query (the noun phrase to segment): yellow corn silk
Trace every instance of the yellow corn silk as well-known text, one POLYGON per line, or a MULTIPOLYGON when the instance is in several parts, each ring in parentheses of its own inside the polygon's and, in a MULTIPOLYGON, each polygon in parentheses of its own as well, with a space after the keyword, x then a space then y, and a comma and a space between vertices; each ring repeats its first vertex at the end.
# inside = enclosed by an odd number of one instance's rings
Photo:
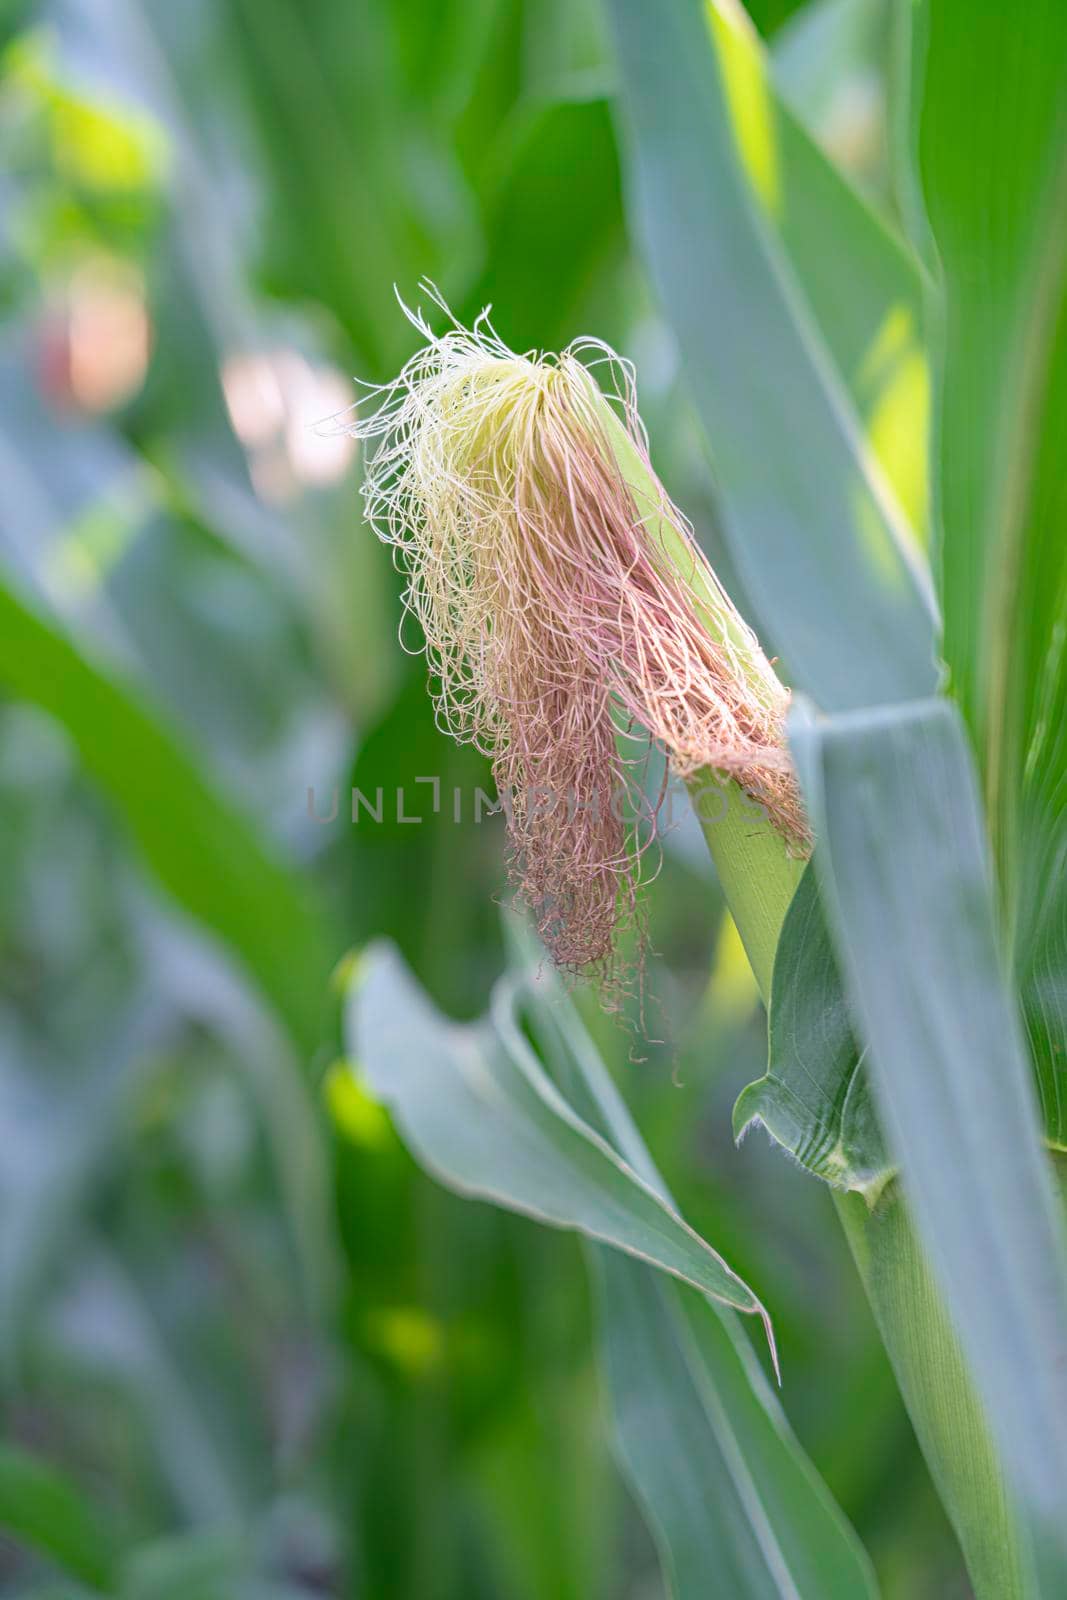
POLYGON ((642 759, 652 738, 681 778, 709 768, 736 781, 789 839, 804 839, 804 822, 782 735, 788 694, 721 587, 681 514, 654 473, 637 409, 633 370, 598 340, 581 340, 558 356, 518 355, 501 342, 484 315, 470 331, 455 324, 436 337, 420 314, 410 314, 427 341, 391 385, 372 391, 374 406, 351 425, 370 446, 364 488, 367 518, 395 549, 407 577, 406 604, 421 628, 440 724, 459 740, 469 740, 492 757, 498 791, 507 797, 513 876, 556 963, 569 969, 610 968, 618 928, 635 920, 642 858, 655 831, 636 828, 642 759), (644 742, 624 736, 636 726, 644 742))

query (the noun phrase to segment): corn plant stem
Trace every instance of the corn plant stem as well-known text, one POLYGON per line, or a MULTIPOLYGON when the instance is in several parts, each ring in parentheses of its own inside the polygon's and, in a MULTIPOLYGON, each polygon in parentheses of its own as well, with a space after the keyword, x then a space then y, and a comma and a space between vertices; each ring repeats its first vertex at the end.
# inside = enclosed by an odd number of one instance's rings
MULTIPOLYGON (((860 1194, 834 1192, 835 1205, 925 1458, 963 1550, 978 1600, 1023 1600, 1027 1593, 1015 1520, 992 1441, 958 1343, 910 1219, 898 1181, 889 1183, 872 1212, 860 1194)), ((765 1001, 769 1001, 774 958, 781 926, 805 862, 793 858, 773 824, 758 815, 734 783, 723 788, 700 774, 688 785, 726 898, 765 1001)))
POLYGON ((1035 1591, 1025 1577, 1017 1522, 987 1425, 957 1340, 897 1184, 893 1182, 872 1212, 859 1194, 834 1194, 835 1204, 923 1454, 960 1543, 978 1600, 1020 1600, 1035 1591))

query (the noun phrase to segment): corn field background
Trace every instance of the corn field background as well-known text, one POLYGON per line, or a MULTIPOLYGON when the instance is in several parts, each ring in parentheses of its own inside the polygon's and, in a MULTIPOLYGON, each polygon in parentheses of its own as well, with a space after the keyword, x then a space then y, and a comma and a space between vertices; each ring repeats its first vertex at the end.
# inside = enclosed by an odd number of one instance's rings
POLYGON ((750 0, 0 0, 0 1595, 26 1600, 774 1600, 1053 1600, 1067 1593, 1067 1086, 1067 13, 1060 0, 750 0), (506 840, 486 758, 439 732, 390 553, 363 521, 360 447, 329 421, 396 373, 420 342, 395 297, 439 320, 426 281, 468 325, 485 305, 512 349, 554 351, 592 334, 633 361, 655 467, 794 695, 789 741, 819 847, 772 939, 746 932, 763 887, 718 873, 680 785, 644 903, 649 943, 642 991, 612 1010, 593 985, 560 980, 507 900, 506 840))

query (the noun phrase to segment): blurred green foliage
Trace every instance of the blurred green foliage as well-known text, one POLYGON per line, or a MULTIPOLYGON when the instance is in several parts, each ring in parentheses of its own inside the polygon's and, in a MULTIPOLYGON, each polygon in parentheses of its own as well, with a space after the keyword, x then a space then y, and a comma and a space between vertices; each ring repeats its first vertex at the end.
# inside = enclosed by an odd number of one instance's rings
MULTIPOLYGON (((607 38, 594 0, 43 0, 0 8, 0 471, 0 1301, 1 1305, 0 1593, 28 1599, 106 1592, 131 1600, 292 1600, 321 1594, 363 1600, 647 1600, 663 1592, 655 1555, 612 1466, 600 1410, 584 1277, 574 1241, 442 1192, 417 1171, 382 1113, 333 1068, 341 1047, 329 967, 374 934, 390 934, 439 1003, 457 1015, 479 1012, 501 961, 502 827, 452 821, 449 796, 488 785, 485 763, 435 730, 420 665, 399 647, 399 579, 359 516, 358 463, 314 425, 352 402, 351 378, 386 380, 415 343, 393 291, 414 304, 428 275, 464 317, 491 300, 500 334, 524 349, 595 332, 636 358, 656 458, 718 560, 713 495, 678 386, 676 354, 624 238, 607 38), (384 794, 382 825, 348 817, 351 788, 384 794), (396 820, 396 788, 426 815, 417 828, 396 820), (431 813, 425 775, 441 777, 442 810, 431 813)), ((887 1596, 964 1595, 964 1581, 822 1188, 755 1141, 737 1153, 728 1134, 733 1096, 763 1069, 764 1030, 753 987, 700 844, 679 830, 650 894, 649 1044, 578 997, 683 1211, 772 1305, 791 1423, 873 1555, 887 1596)), ((884 30, 831 27, 839 3, 813 17, 849 72, 859 35, 872 136, 846 145, 877 202, 892 204, 880 143, 884 30)), ((796 105, 817 121, 820 82, 803 83, 802 15, 787 26, 796 105)), ((793 5, 750 8, 772 39, 793 5)))

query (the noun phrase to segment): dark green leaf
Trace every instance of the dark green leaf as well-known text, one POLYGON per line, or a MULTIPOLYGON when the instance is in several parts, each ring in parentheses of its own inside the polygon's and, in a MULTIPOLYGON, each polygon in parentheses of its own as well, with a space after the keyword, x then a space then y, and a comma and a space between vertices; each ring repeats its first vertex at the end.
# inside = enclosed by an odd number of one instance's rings
POLYGON ((334 5, 307 7, 294 0, 225 0, 228 52, 256 124, 273 187, 275 207, 269 239, 273 286, 297 297, 308 295, 330 306, 359 352, 364 369, 386 377, 410 344, 410 335, 395 308, 394 283, 410 290, 422 275, 439 272, 449 288, 462 251, 470 251, 470 201, 446 140, 433 128, 420 95, 403 98, 397 58, 386 15, 373 5, 361 8, 358 47, 353 47, 349 8, 334 5))
POLYGON ((1066 668, 1062 637, 1067 595, 1067 494, 1061 460, 1067 412, 1067 9, 1057 0, 1033 0, 1023 8, 973 7, 960 0, 939 0, 924 9, 927 24, 919 153, 928 216, 942 268, 944 287, 944 352, 939 381, 936 471, 946 652, 954 686, 984 755, 995 822, 1003 826, 1019 784, 1046 773, 1055 747, 1063 771, 1062 700, 1066 668))
POLYGON ((945 355, 940 370, 936 469, 946 650, 954 686, 978 741, 1007 918, 1049 1139, 1061 1147, 1067 1143, 1067 1007, 1067 817, 1061 800, 1067 780, 1067 478, 1062 467, 1067 413, 1067 9, 1056 0, 1039 0, 1015 11, 946 2, 927 8, 920 133, 921 172, 929 220, 943 271, 945 355), (993 106, 993 114, 975 118, 974 106, 993 106))
POLYGON ((1067 1152, 1067 837, 1057 850, 1050 872, 1039 926, 1032 934, 1018 960, 1023 1019, 1031 1049, 1046 1136, 1052 1148, 1067 1152))

